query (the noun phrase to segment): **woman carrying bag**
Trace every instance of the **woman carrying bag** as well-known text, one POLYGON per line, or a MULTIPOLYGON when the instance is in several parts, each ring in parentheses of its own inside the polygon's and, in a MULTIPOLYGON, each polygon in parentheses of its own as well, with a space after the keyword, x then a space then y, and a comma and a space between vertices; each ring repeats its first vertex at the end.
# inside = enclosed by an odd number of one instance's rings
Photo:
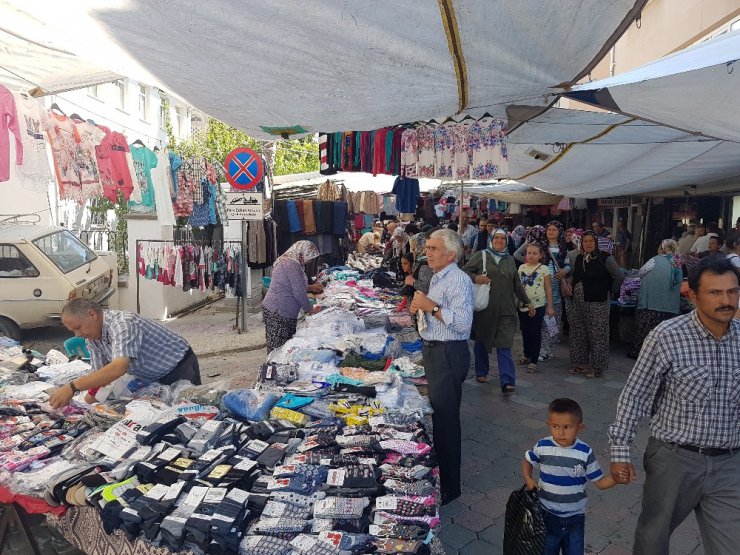
POLYGON ((487 382, 489 370, 489 353, 496 348, 501 390, 505 393, 513 393, 515 389, 515 367, 512 352, 514 336, 519 327, 518 302, 528 306, 530 314, 534 314, 535 310, 522 286, 513 257, 508 252, 508 236, 505 230, 497 229, 492 234, 486 253, 486 267, 484 273, 483 264, 483 251, 475 253, 463 269, 477 285, 490 284, 488 307, 474 313, 472 336, 475 341, 474 349, 476 380, 482 383, 487 382))

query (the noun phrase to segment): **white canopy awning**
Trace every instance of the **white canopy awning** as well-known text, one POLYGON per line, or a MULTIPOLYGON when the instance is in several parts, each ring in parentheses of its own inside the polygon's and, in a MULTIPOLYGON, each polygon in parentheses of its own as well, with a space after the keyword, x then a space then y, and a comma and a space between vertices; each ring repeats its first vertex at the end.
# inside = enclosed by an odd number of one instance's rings
POLYGON ((740 144, 728 141, 714 140, 617 114, 554 108, 520 126, 510 133, 507 144, 511 178, 541 190, 560 195, 590 198, 641 194, 683 195, 685 191, 692 194, 725 190, 740 190, 740 144))
POLYGON ((740 142, 740 127, 738 120, 740 109, 740 31, 735 31, 704 42, 628 72, 598 81, 574 87, 566 96, 613 111, 637 117, 708 137, 740 142))
MULTIPOLYGON (((555 89, 576 82, 595 65, 639 12, 647 0, 557 2, 489 0, 450 0, 403 2, 396 0, 256 0, 249 2, 186 0, 80 0, 72 3, 53 0, 0 0, 0 27, 27 41, 41 45, 49 53, 61 50, 60 57, 91 63, 87 82, 100 82, 100 68, 169 90, 206 113, 258 137, 298 125, 308 132, 375 129, 382 126, 448 116, 460 112, 505 117, 507 105, 516 103, 544 107, 551 103, 555 89)), ((20 78, 49 93, 69 88, 70 82, 85 85, 85 72, 71 66, 68 75, 43 73, 47 60, 31 55, 19 60, 13 52, 0 49, 0 68, 12 67, 12 74, 0 69, 0 80, 20 78)), ((0 47, 7 36, 0 33, 0 47)))

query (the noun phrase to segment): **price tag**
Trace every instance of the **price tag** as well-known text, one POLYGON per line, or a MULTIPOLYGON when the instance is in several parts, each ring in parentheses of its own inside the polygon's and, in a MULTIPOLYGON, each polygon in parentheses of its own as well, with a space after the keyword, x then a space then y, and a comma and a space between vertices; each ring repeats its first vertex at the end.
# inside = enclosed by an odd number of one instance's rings
POLYGON ((219 503, 223 500, 227 492, 226 488, 215 487, 209 489, 204 498, 204 503, 210 504, 214 504, 219 503))
POLYGON ((328 471, 327 484, 333 486, 342 486, 346 477, 346 469, 332 469, 328 471))
POLYGON ((268 482, 267 490, 272 490, 281 489, 290 486, 290 478, 283 478, 281 479, 273 479, 268 482))
POLYGON ((308 451, 316 447, 319 447, 319 443, 314 440, 305 440, 298 448, 298 450, 302 452, 308 451))
POLYGON ((300 552, 310 552, 317 543, 318 539, 312 536, 304 534, 302 534, 294 538, 290 543, 291 547, 300 552))
POLYGON ((241 470, 248 472, 258 464, 257 462, 247 458, 245 458, 233 467, 234 469, 241 470))
POLYGON ((398 501, 397 497, 389 496, 384 496, 376 498, 375 506, 377 510, 389 511, 393 511, 397 509, 398 501))
POLYGON ((197 507, 201 503, 208 492, 208 490, 211 488, 199 486, 194 486, 190 491, 184 501, 183 505, 194 507, 197 507))
POLYGON ((228 493, 227 498, 243 506, 247 501, 249 497, 249 493, 241 489, 235 488, 228 493))

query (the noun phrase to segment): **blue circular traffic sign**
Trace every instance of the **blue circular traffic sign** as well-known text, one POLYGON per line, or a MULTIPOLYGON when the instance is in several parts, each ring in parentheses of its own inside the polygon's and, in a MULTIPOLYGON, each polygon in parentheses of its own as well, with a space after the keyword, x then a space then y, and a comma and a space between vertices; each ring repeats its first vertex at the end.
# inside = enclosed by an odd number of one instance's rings
POLYGON ((251 149, 247 148, 238 148, 231 151, 227 156, 224 163, 224 167, 226 174, 226 178, 233 188, 239 190, 251 190, 261 181, 264 174, 264 169, 262 157, 258 153, 251 149))

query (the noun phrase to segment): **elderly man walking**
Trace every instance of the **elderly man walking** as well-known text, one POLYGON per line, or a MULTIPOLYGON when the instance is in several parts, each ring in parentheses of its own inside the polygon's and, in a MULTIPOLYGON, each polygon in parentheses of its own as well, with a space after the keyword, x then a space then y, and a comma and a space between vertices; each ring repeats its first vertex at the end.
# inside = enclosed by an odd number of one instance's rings
POLYGON ((463 245, 458 234, 448 228, 434 232, 426 242, 428 265, 434 271, 428 295, 416 291, 411 306, 411 312, 418 315, 420 333, 423 340, 423 360, 429 387, 429 397, 433 410, 434 446, 439 465, 443 506, 461 495, 460 481, 461 467, 461 436, 460 409, 462 386, 470 366, 470 353, 467 341, 470 336, 473 316, 473 293, 472 280, 456 265, 463 253, 463 245))
POLYGON ((723 255, 704 258, 692 271, 689 278, 690 296, 696 307, 693 312, 662 322, 648 336, 619 399, 616 418, 609 430, 611 449, 611 475, 618 483, 627 481, 618 477, 625 475, 634 481, 635 471, 630 459, 630 447, 638 421, 649 414, 651 434, 644 456, 645 478, 642 507, 635 534, 634 555, 668 555, 671 534, 691 512, 695 512, 701 533, 704 551, 708 555, 733 555, 740 551, 740 320, 733 320, 740 295, 740 272, 723 255))

